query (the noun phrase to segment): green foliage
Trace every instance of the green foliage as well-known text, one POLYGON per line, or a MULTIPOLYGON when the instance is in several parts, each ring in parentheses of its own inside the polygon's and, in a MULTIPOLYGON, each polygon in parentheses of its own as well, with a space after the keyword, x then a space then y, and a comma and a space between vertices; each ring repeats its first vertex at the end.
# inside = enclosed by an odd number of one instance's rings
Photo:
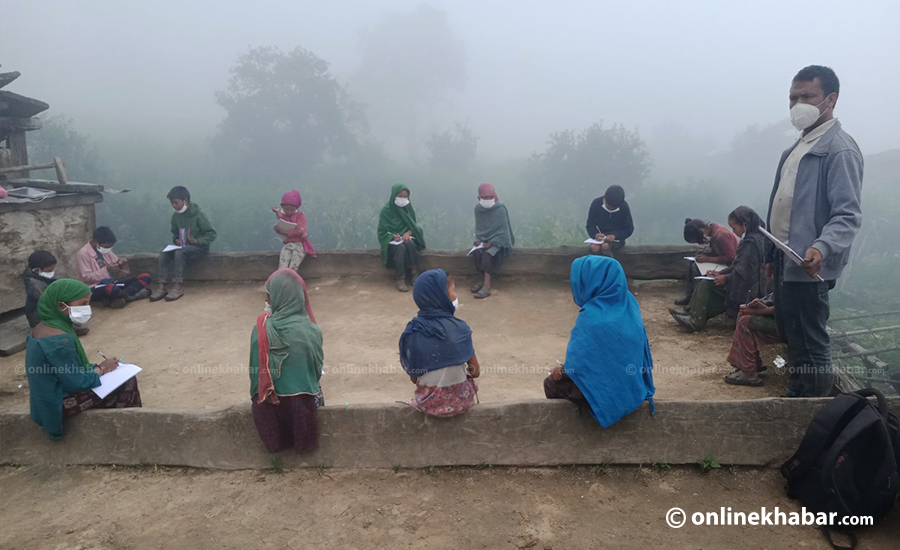
POLYGON ((559 193, 567 193, 581 200, 592 198, 602 194, 609 185, 618 184, 629 190, 639 189, 649 175, 652 165, 649 153, 637 130, 630 131, 617 124, 605 129, 601 123, 595 123, 577 135, 573 129, 552 133, 547 149, 542 153, 531 155, 528 178, 534 188, 559 193))
POLYGON ((284 473, 284 468, 281 461, 278 457, 270 457, 270 465, 269 472, 275 474, 280 474, 284 473))
POLYGON ((467 124, 457 123, 454 129, 432 134, 426 144, 430 154, 429 161, 430 168, 440 171, 460 171, 468 174, 475 165, 478 138, 467 124))
MULTIPOLYGON (((109 175, 102 163, 98 149, 88 136, 77 131, 73 119, 62 114, 57 114, 44 119, 42 130, 26 133, 28 143, 29 159, 30 163, 46 163, 59 156, 64 162, 67 176, 70 181, 91 182, 104 181, 109 175)), ((43 174, 39 171, 35 172, 33 177, 40 177, 48 179, 56 179, 52 169, 43 174)))
POLYGON ((700 467, 702 473, 707 473, 712 470, 721 468, 721 464, 715 459, 711 456, 707 456, 702 460, 697 463, 700 467))
POLYGON ((609 474, 610 463, 606 462, 608 463, 603 463, 592 466, 591 471, 597 476, 609 474))
POLYGON ((228 112, 213 143, 224 153, 233 168, 245 175, 257 173, 286 177, 304 173, 327 158, 343 159, 354 153, 357 146, 357 132, 367 127, 361 106, 352 100, 346 90, 328 71, 329 64, 300 46, 287 53, 272 47, 257 47, 240 56, 232 68, 228 90, 216 93, 217 103, 228 112))
POLYGON ((656 472, 661 473, 665 473, 671 471, 671 465, 664 463, 651 463, 651 468, 653 468, 656 472))

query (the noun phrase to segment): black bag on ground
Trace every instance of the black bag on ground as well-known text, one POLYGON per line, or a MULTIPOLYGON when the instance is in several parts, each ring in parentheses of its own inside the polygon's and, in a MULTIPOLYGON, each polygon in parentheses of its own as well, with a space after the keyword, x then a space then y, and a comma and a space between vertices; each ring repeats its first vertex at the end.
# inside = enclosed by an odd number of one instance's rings
MULTIPOLYGON (((875 521, 892 508, 900 491, 900 464, 900 422, 888 409, 887 401, 881 393, 873 389, 862 389, 855 392, 839 394, 815 416, 794 456, 782 465, 781 472, 787 480, 789 497, 800 501, 807 509, 816 513, 837 513, 837 522, 844 516, 872 516, 875 521), (877 407, 868 400, 867 396, 876 396, 877 407)), ((828 529, 822 529, 833 546, 828 529)), ((855 537, 851 536, 852 547, 856 544, 855 537)))

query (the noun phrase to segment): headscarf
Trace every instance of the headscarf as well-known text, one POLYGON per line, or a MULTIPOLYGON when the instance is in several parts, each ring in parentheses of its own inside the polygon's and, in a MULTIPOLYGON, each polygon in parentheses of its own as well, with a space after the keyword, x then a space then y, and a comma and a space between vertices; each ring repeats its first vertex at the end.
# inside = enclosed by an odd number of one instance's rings
MULTIPOLYGON (((308 223, 305 214, 299 209, 302 204, 302 199, 298 190, 291 190, 284 193, 281 200, 281 204, 289 204, 297 207, 297 211, 292 215, 288 215, 283 212, 279 214, 279 218, 292 223, 296 224, 297 228, 301 228, 306 232, 308 228, 308 223)), ((315 249, 307 238, 301 241, 305 253, 312 256, 316 255, 315 249)))
POLYGON ((478 191, 479 196, 493 196, 496 202, 491 208, 486 208, 478 202, 475 207, 476 237, 485 242, 490 242, 500 250, 504 249, 507 251, 511 250, 515 243, 515 239, 505 204, 500 203, 493 185, 489 183, 484 183, 479 186, 478 191))
POLYGON ((638 302, 628 290, 625 275, 619 262, 611 258, 600 256, 585 256, 575 260, 572 265, 570 279, 574 302, 581 308, 570 338, 566 354, 565 371, 588 401, 594 419, 604 428, 609 427, 621 418, 637 409, 647 399, 650 403, 652 415, 655 411, 653 397, 655 392, 652 376, 652 357, 638 302))
POLYGON ((481 183, 478 188, 478 197, 493 197, 495 201, 499 202, 499 198, 495 190, 494 186, 490 183, 481 183))
POLYGON ((411 229, 414 245, 420 250, 425 248, 424 233, 422 228, 417 223, 416 214, 412 203, 402 208, 394 204, 394 200, 399 193, 405 190, 409 193, 409 189, 405 184, 397 183, 392 186, 390 198, 386 205, 382 208, 379 219, 377 236, 380 244, 382 261, 385 267, 392 267, 392 259, 389 253, 389 245, 395 234, 402 234, 411 229))
POLYGON ((77 353, 82 362, 82 366, 87 370, 91 369, 91 364, 75 332, 67 312, 61 310, 57 307, 58 302, 70 302, 91 295, 91 288, 83 282, 73 279, 58 279, 49 284, 38 301, 37 310, 38 314, 45 325, 62 331, 69 334, 73 337, 77 353))
POLYGON ((257 319, 257 331, 259 366, 258 389, 258 402, 262 403, 268 400, 275 405, 280 401, 275 393, 273 379, 281 378, 281 365, 291 353, 306 353, 306 360, 315 368, 321 367, 324 357, 319 341, 320 330, 315 325, 316 321, 308 300, 308 294, 305 282, 294 270, 285 268, 276 271, 267 279, 266 288, 269 294, 272 313, 261 313, 257 319))
POLYGON ((448 276, 442 269, 427 270, 419 276, 414 285, 413 294, 414 300, 419 309, 418 315, 410 321, 401 335, 399 342, 400 358, 401 365, 410 376, 418 376, 445 367, 464 364, 475 355, 470 327, 463 321, 454 316, 455 309, 447 293, 448 276))

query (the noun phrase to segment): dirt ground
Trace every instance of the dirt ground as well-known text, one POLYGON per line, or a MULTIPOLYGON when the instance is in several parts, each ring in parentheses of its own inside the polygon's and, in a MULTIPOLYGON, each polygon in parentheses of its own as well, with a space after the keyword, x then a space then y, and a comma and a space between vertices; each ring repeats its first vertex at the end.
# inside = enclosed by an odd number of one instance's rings
MULTIPOLYGON (((722 507, 747 513, 777 507, 788 513, 800 508, 785 497, 780 474, 770 469, 719 470, 702 475, 697 467, 680 467, 664 473, 645 467, 522 469, 354 470, 265 472, 251 471, 223 472, 184 469, 59 467, 0 467, 3 498, 0 502, 0 549, 59 550, 189 549, 306 548, 400 548, 419 549, 452 548, 534 550, 685 548, 738 549, 830 548, 813 526, 697 526, 689 522, 679 529, 669 528, 664 518, 671 507, 681 507, 687 514, 716 512, 722 507)), ((859 531, 861 550, 895 550, 900 539, 900 510, 896 509, 876 526, 859 531)))
MULTIPOLYGON (((143 367, 139 380, 144 407, 172 409, 216 408, 249 400, 247 367, 250 331, 266 300, 262 284, 193 284, 182 299, 173 303, 140 301, 118 311, 96 306, 90 334, 81 339, 90 358, 99 360, 98 350, 143 367)), ((401 294, 392 289, 390 278, 351 278, 309 281, 310 301, 323 332, 326 363, 322 384, 328 404, 387 402, 409 399, 414 388, 399 366, 397 343, 401 332, 416 310, 411 294, 401 294)), ((482 366, 479 395, 482 402, 512 401, 543 397, 542 384, 547 369, 564 359, 569 332, 578 313, 566 281, 503 278, 496 283, 493 295, 488 300, 475 300, 467 290, 473 281, 459 281, 461 306, 457 315, 468 322, 474 331, 475 348, 482 366)), ((660 281, 634 285, 648 332, 655 364, 654 375, 658 399, 741 399, 784 395, 784 378, 771 369, 761 389, 725 385, 721 378, 731 370, 725 361, 733 333, 724 317, 712 321, 705 333, 688 335, 674 323, 666 309, 680 293, 679 283, 660 281)), ((28 406, 28 388, 23 369, 25 353, 0 359, 0 410, 25 410, 28 406)))

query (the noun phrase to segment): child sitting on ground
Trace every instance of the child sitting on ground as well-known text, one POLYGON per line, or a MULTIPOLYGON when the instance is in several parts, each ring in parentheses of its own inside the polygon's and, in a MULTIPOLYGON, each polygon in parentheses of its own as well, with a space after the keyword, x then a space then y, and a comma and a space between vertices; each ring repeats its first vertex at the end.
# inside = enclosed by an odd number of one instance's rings
POLYGON ((603 244, 591 244, 590 249, 592 254, 601 254, 605 256, 613 257, 615 251, 625 246, 625 240, 633 234, 634 226, 629 206, 625 199, 625 191, 620 185, 611 185, 606 191, 604 195, 594 200, 590 207, 586 227, 588 237, 599 241, 604 240, 603 244))
POLYGON ((279 223, 273 228, 280 237, 284 245, 281 251, 279 259, 279 269, 289 268, 297 271, 307 254, 316 257, 316 253, 309 240, 307 229, 307 220, 305 214, 299 209, 302 203, 301 194, 296 190, 291 190, 283 194, 280 208, 276 207, 272 208, 276 215, 277 219, 294 225, 283 229, 279 223))
MULTIPOLYGON (((55 271, 57 260, 53 254, 46 250, 36 250, 28 257, 28 265, 21 275, 25 286, 26 300, 24 309, 27 321, 32 329, 42 321, 37 311, 37 302, 49 284, 56 280, 55 271)), ((88 328, 74 325, 76 335, 80 336, 85 335, 89 332, 88 328)))
POLYGON ((151 280, 149 273, 142 273, 136 277, 130 277, 130 268, 126 259, 120 258, 111 251, 117 240, 112 230, 105 225, 94 230, 93 238, 76 253, 76 266, 77 278, 92 288, 91 302, 102 302, 108 307, 119 309, 127 303, 149 297, 151 291, 147 288, 151 280))
POLYGON ((175 186, 166 194, 174 211, 171 220, 172 243, 178 248, 159 254, 159 265, 157 274, 158 286, 150 296, 150 302, 161 300, 174 301, 183 296, 183 276, 187 263, 194 259, 208 254, 211 243, 216 239, 217 233, 198 204, 192 202, 190 192, 184 186, 175 186), (171 282, 171 287, 166 286, 171 282))

